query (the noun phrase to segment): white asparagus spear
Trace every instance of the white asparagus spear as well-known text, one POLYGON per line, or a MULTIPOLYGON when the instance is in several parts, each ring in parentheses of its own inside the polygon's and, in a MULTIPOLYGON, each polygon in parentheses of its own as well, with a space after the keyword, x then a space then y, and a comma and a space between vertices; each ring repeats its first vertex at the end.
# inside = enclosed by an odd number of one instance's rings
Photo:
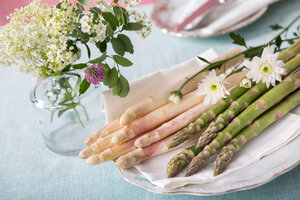
POLYGON ((159 155, 163 154, 172 150, 185 146, 195 143, 197 139, 202 132, 198 133, 194 137, 179 145, 172 149, 168 148, 169 144, 172 139, 174 135, 171 135, 149 146, 141 148, 138 148, 124 155, 119 157, 116 161, 116 165, 122 169, 126 169, 138 164, 142 163, 141 162, 156 156, 159 155))
POLYGON ((95 142, 99 137, 103 137, 113 133, 119 130, 124 127, 121 125, 120 124, 120 119, 118 118, 103 126, 101 129, 94 132, 87 137, 84 143, 87 145, 89 145, 95 142))
MULTIPOLYGON (((128 125, 135 120, 168 103, 168 99, 170 91, 168 92, 167 92, 163 95, 150 97, 128 108, 122 115, 120 119, 120 124, 123 125, 128 125)), ((197 76, 191 81, 183 88, 182 93, 183 95, 189 93, 197 88, 198 83, 206 76, 208 72, 203 72, 197 76)), ((238 48, 233 48, 227 52, 212 61, 213 62, 219 61, 233 56, 236 55, 242 51, 238 48)), ((243 60, 244 56, 242 55, 226 63, 226 67, 227 69, 235 65, 243 60)), ((219 74, 224 72, 224 66, 223 66, 218 70, 216 70, 216 73, 219 74)), ((178 87, 186 80, 183 77, 182 81, 178 82, 178 86, 174 87, 178 87)), ((208 65, 205 65, 201 68, 204 68, 208 65)))

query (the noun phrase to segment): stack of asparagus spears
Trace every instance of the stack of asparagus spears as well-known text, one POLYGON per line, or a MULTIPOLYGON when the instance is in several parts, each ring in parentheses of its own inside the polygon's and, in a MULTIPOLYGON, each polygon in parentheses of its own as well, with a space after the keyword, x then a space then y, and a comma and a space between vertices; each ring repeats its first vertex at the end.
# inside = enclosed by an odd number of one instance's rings
MULTIPOLYGON (((182 91, 183 95, 182 100, 177 104, 168 101, 168 95, 162 96, 151 97, 134 105, 126 110, 119 118, 109 123, 99 130, 91 134, 85 141, 88 146, 80 152, 79 157, 83 159, 87 159, 87 164, 93 165, 110 160, 114 160, 122 156, 125 156, 117 160, 117 164, 122 168, 129 167, 153 156, 169 151, 168 147, 174 133, 180 130, 192 122, 204 112, 213 105, 207 105, 203 104, 204 96, 199 96, 195 95, 198 82, 206 76, 209 72, 205 72, 195 77, 195 81, 190 82, 182 91)), ((242 51, 238 48, 234 48, 213 61, 222 60, 233 56, 237 56, 225 65, 221 66, 215 73, 219 74, 223 73, 227 69, 234 66, 243 60, 243 55, 238 55, 242 51)), ((227 83, 227 88, 234 88, 239 84, 241 79, 247 72, 240 72, 226 79, 227 83)), ((192 142, 192 138, 188 142, 192 142)))
MULTIPOLYGON (((286 73, 284 81, 271 88, 261 82, 250 88, 241 87, 240 83, 247 71, 238 72, 226 79, 226 87, 230 89, 230 95, 221 99, 215 104, 203 104, 204 96, 195 96, 197 83, 209 73, 205 71, 196 77, 196 81, 190 82, 183 92, 183 98, 179 104, 169 103, 167 96, 151 97, 127 109, 120 117, 89 136, 85 142, 88 146, 79 153, 80 158, 87 159, 87 164, 93 165, 110 160, 116 160, 116 164, 121 168, 129 168, 143 161, 171 150, 198 141, 197 143, 185 149, 171 159, 167 167, 167 173, 169 177, 175 176, 188 165, 186 175, 188 176, 196 172, 206 164, 211 156, 221 150, 214 164, 214 175, 222 173, 236 152, 247 142, 260 133, 268 126, 287 113, 296 106, 300 104, 300 71, 293 74, 290 74, 300 67, 300 39, 281 53, 278 59, 283 60, 286 73)), ((242 61, 243 57, 239 49, 233 49, 216 59, 215 61, 230 57, 238 56, 226 63, 226 68, 234 66, 242 61)), ((223 65, 216 71, 219 75, 224 72, 225 66, 223 65)))
MULTIPOLYGON (((188 165, 186 176, 190 176, 202 168, 208 161, 210 157, 222 149, 214 164, 214 176, 223 172, 233 156, 243 145, 261 132, 267 127, 295 107, 300 104, 300 92, 298 89, 300 86, 300 71, 286 77, 283 82, 277 85, 272 89, 268 89, 266 85, 261 82, 255 85, 234 101, 232 102, 230 106, 218 115, 215 120, 209 124, 207 123, 201 126, 208 126, 201 136, 196 144, 183 150, 183 151, 173 157, 168 164, 167 171, 169 177, 176 176, 184 167, 188 165)), ((281 53, 279 58, 287 62, 283 65, 286 70, 287 75, 298 69, 300 65, 300 56, 298 51, 294 51, 295 44, 299 44, 299 41, 292 46, 281 53), (287 61, 286 54, 288 54, 291 60, 287 61), (293 56, 291 56, 291 51, 293 51, 293 56)), ((187 138, 191 133, 187 131, 183 130, 177 133, 169 147, 173 147, 179 143, 180 138, 187 138)), ((206 112, 215 112, 212 107, 206 112)), ((226 98, 232 98, 230 96, 226 98)))

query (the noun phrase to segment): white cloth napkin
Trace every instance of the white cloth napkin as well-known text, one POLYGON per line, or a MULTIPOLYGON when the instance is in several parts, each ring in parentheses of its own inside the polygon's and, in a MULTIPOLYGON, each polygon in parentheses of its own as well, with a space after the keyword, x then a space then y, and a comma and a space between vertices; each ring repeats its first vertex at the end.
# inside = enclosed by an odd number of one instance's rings
MULTIPOLYGON (((196 58, 190 60, 180 64, 168 69, 164 69, 153 73, 130 82, 130 92, 126 98, 120 98, 117 96, 113 96, 111 90, 106 91, 102 93, 101 103, 100 106, 101 110, 105 111, 106 115, 107 123, 121 116, 122 113, 129 107, 144 99, 145 99, 151 96, 162 95, 166 94, 173 90, 178 88, 184 82, 184 77, 188 77, 199 71, 205 63, 196 58)), ((207 60, 211 60, 217 57, 216 53, 213 49, 209 49, 203 53, 199 56, 206 58, 207 60)))
POLYGON ((215 177, 213 175, 213 163, 216 156, 212 157, 206 167, 197 173, 189 177, 184 177, 185 170, 176 177, 174 178, 166 178, 166 167, 169 160, 176 154, 180 152, 183 148, 175 150, 148 160, 139 165, 135 168, 148 179, 153 184, 163 188, 176 188, 184 186, 188 184, 202 184, 213 181, 221 177, 229 175, 233 172, 250 165, 280 148, 299 136, 300 132, 300 115, 290 113, 266 129, 258 136, 244 146, 239 153, 237 153, 225 171, 221 174, 215 177))
POLYGON ((248 17, 256 12, 265 6, 266 6, 279 0, 256 0, 258 1, 250 0, 234 0, 236 1, 228 2, 233 6, 229 9, 225 9, 223 14, 219 13, 220 17, 206 27, 199 30, 202 34, 210 34, 218 31, 231 26, 248 17))

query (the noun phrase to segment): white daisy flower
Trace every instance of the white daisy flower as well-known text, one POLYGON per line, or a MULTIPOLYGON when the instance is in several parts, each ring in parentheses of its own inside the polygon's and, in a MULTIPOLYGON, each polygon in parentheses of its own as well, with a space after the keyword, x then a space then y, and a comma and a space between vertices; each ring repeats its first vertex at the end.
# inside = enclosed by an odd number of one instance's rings
POLYGON ((202 81, 202 83, 199 83, 198 88, 196 95, 200 96, 202 95, 206 95, 205 99, 204 100, 204 104, 210 104, 208 103, 216 104, 217 102, 220 98, 225 98, 227 94, 228 95, 230 94, 225 87, 224 84, 225 75, 223 74, 219 76, 217 76, 215 71, 213 69, 202 81))
POLYGON ((248 79, 252 79, 253 82, 257 83, 261 82, 265 83, 269 88, 270 84, 274 86, 276 85, 276 80, 281 82, 282 81, 282 77, 286 72, 284 68, 283 69, 284 64, 281 60, 277 60, 279 53, 280 52, 274 53, 275 47, 273 46, 269 46, 265 48, 264 49, 260 58, 256 56, 251 60, 253 61, 245 61, 244 64, 249 70, 249 71, 246 75, 248 79))

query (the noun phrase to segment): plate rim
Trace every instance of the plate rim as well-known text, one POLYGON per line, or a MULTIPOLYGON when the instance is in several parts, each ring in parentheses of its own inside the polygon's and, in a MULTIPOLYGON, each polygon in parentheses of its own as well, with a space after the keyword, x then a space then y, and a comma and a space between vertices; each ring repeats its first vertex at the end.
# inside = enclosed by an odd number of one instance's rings
POLYGON ((247 26, 259 19, 267 11, 268 7, 269 6, 265 6, 256 12, 248 16, 247 18, 243 19, 232 26, 228 28, 225 28, 211 34, 196 34, 192 32, 182 31, 183 32, 178 32, 169 29, 161 23, 160 22, 158 15, 160 9, 160 5, 162 0, 158 0, 155 4, 151 13, 151 17, 156 26, 164 33, 165 33, 178 37, 179 37, 202 38, 214 36, 221 35, 240 29, 247 26))

